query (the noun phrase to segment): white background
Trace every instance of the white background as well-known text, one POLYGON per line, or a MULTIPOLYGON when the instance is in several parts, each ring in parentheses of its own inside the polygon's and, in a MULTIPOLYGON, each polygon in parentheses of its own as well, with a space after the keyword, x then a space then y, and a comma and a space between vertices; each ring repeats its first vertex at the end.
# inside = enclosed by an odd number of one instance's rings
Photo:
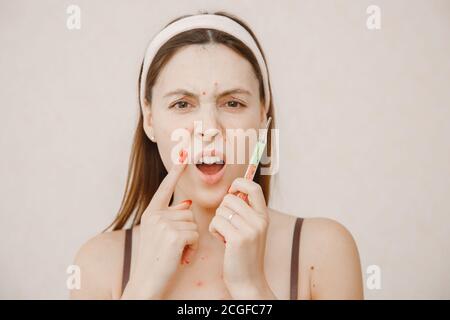
POLYGON ((144 50, 151 37, 174 17, 200 10, 225 10, 240 17, 250 25, 261 42, 269 64, 280 138, 281 165, 272 207, 302 217, 324 216, 338 220, 350 230, 357 241, 364 271, 371 264, 379 265, 382 272, 382 290, 364 290, 367 299, 418 298, 450 298, 450 150, 449 146, 450 128, 450 1, 440 1, 259 1, 9 1, 1 0, 0 8, 0 298, 67 298, 66 271, 80 245, 108 225, 117 212, 123 193, 132 138, 137 118, 137 78, 144 50), (71 31, 66 28, 66 9, 71 3, 81 7, 81 30, 71 31), (373 31, 366 29, 367 8, 371 3, 381 7, 381 30, 373 31))

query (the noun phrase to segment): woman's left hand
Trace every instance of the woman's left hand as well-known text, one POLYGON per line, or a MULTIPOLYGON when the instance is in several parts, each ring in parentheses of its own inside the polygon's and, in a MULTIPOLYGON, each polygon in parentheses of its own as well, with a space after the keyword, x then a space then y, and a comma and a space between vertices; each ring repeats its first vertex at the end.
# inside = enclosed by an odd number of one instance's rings
POLYGON ((275 299, 266 280, 264 269, 264 261, 267 231, 269 223, 268 211, 263 193, 259 184, 243 178, 237 178, 233 182, 227 194, 217 209, 216 214, 210 223, 209 230, 213 234, 218 233, 225 238, 225 248, 223 272, 223 279, 233 299, 275 299), (232 193, 239 191, 248 195, 247 202, 232 193))

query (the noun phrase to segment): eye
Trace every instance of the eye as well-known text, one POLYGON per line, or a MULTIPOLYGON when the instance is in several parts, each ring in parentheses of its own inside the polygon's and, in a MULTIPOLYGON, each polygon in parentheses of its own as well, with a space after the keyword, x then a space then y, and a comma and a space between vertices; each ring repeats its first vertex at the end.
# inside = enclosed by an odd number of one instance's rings
POLYGON ((245 105, 239 101, 235 100, 230 100, 225 103, 225 106, 233 109, 245 107, 245 105))
POLYGON ((182 100, 180 100, 171 105, 170 108, 173 108, 181 110, 187 109, 192 106, 186 101, 182 100))

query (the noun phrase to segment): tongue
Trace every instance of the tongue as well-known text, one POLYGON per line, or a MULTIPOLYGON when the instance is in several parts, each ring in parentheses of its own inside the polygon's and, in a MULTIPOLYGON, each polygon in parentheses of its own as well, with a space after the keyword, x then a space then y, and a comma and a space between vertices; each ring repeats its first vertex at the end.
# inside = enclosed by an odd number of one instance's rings
POLYGON ((222 169, 223 165, 224 164, 201 164, 197 165, 197 168, 205 174, 210 175, 214 174, 218 172, 222 169))

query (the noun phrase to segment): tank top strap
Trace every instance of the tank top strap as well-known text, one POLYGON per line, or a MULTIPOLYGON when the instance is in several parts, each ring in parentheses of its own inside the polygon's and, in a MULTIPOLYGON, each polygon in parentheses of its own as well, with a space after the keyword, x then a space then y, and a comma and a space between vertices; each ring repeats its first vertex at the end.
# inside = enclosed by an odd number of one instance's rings
POLYGON ((290 282, 290 300, 297 300, 298 290, 298 284, 299 262, 299 254, 300 238, 301 230, 303 222, 303 218, 297 217, 295 224, 293 235, 293 239, 291 255, 291 259, 290 282))
POLYGON ((129 280, 130 274, 131 260, 132 238, 132 228, 130 228, 125 230, 124 254, 123 266, 122 283, 122 294, 129 280))

